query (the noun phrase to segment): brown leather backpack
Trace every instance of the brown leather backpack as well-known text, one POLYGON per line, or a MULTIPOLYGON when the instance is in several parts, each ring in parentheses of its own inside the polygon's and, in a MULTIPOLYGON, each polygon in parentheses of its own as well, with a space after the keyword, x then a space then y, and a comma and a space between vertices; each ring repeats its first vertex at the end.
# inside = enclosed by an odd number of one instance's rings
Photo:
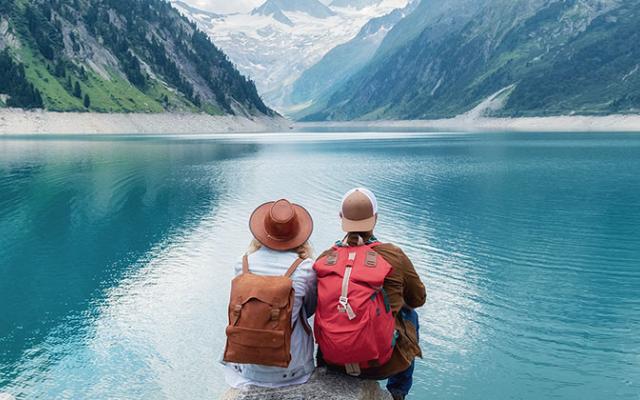
MULTIPOLYGON (((279 367, 287 367, 291 360, 290 348, 291 342, 291 335, 294 328, 291 323, 294 298, 294 290, 292 284, 291 276, 303 260, 299 258, 293 263, 284 276, 258 276, 249 271, 248 258, 245 254, 243 258, 243 272, 232 281, 232 285, 228 312, 229 316, 229 324, 226 329, 227 341, 224 354, 223 361, 244 364, 254 364, 279 367)), ((302 316, 304 328, 308 328, 302 316)))

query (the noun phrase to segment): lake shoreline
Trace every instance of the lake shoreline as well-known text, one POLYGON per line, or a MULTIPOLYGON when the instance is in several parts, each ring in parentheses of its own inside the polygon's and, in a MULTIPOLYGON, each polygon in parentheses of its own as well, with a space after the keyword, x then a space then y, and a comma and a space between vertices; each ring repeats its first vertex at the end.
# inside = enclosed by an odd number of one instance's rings
POLYGON ((282 132, 290 131, 371 129, 376 130, 422 130, 436 132, 454 131, 461 132, 640 132, 640 115, 574 116, 503 118, 473 117, 466 115, 448 119, 426 120, 392 120, 293 122, 282 117, 269 117, 215 116, 193 113, 86 113, 38 111, 29 111, 13 109, 0 109, 0 135, 65 134, 115 134, 119 135, 172 134, 257 133, 282 132))
POLYGON ((324 129, 398 129, 408 129, 412 130, 421 129, 432 131, 490 132, 504 132, 508 131, 525 132, 640 132, 640 114, 634 115, 578 116, 530 117, 506 118, 470 117, 466 115, 448 119, 426 120, 384 120, 362 121, 304 122, 295 123, 295 128, 299 130, 324 129))
POLYGON ((290 122, 284 118, 260 116, 251 117, 231 116, 213 116, 205 114, 189 113, 85 113, 38 111, 30 111, 11 109, 0 109, 0 135, 64 134, 192 134, 269 132, 289 129, 290 122))

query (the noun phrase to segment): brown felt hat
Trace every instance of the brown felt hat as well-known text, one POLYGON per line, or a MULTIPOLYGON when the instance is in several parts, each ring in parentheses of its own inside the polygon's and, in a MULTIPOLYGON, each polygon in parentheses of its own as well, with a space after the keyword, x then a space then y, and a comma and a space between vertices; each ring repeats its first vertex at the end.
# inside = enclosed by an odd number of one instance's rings
POLYGON ((307 210, 301 206, 291 203, 285 199, 265 203, 255 209, 251 216, 249 224, 253 236, 263 245, 274 250, 284 251, 294 249, 305 243, 309 238, 313 230, 313 221, 311 216, 307 210))

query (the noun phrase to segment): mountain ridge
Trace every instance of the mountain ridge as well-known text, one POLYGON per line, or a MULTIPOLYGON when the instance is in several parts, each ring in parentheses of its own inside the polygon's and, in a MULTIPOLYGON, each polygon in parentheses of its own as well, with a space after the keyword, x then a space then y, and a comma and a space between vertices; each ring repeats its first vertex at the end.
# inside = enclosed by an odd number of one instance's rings
POLYGON ((131 2, 120 0, 77 0, 71 5, 61 0, 0 0, 0 49, 4 63, 4 70, 13 70, 12 76, 22 77, 24 84, 11 86, 4 74, 0 78, 0 92, 8 91, 6 106, 32 108, 44 108, 54 111, 136 112, 204 112, 212 114, 259 115, 276 115, 261 100, 253 83, 239 74, 226 56, 200 31, 166 2, 161 0, 142 0, 131 2), (18 101, 25 93, 25 85, 33 87, 34 93, 30 101, 18 101), (36 91, 42 100, 38 102, 36 91))
POLYGON ((267 1, 261 6, 251 11, 251 15, 271 16, 277 21, 289 26, 293 26, 295 24, 287 17, 279 6, 272 2, 267 1))
MULTIPOLYGON (((404 8, 394 10, 387 14, 380 17, 373 18, 367 22, 353 39, 332 49, 319 61, 311 67, 303 72, 293 85, 289 101, 294 105, 299 104, 312 103, 312 109, 318 107, 318 103, 322 102, 326 95, 337 87, 371 60, 386 35, 391 29, 396 24, 415 9, 417 2, 412 2, 404 8)), ((302 111, 294 112, 294 117, 308 113, 308 107, 302 111)))
POLYGON ((303 12, 315 18, 327 18, 335 15, 335 12, 317 0, 266 0, 262 5, 251 11, 251 15, 276 15, 280 18, 284 17, 288 19, 282 12, 303 12))
POLYGON ((325 108, 306 116, 305 120, 400 119, 426 119, 449 118, 465 113, 500 90, 513 85, 507 95, 502 109, 489 111, 496 116, 597 115, 616 113, 634 113, 640 110, 638 69, 639 43, 640 4, 637 0, 525 1, 485 0, 472 4, 464 0, 453 0, 447 3, 425 0, 416 11, 393 28, 370 63, 330 95, 325 108), (441 5, 443 11, 440 16, 432 12, 431 17, 422 17, 420 13, 428 11, 428 5, 441 5), (441 23, 452 15, 458 18, 456 23, 441 23), (423 21, 418 33, 414 29, 417 18, 423 21))

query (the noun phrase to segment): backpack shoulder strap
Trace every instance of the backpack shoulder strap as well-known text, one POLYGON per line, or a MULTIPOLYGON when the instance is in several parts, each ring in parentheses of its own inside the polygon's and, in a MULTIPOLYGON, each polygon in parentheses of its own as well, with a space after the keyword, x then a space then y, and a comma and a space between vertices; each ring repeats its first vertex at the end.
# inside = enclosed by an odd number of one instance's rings
POLYGON ((348 301, 348 296, 350 279, 351 275, 356 259, 357 255, 357 251, 350 251, 349 254, 347 263, 345 266, 344 274, 341 287, 341 294, 339 298, 339 312, 346 312, 348 317, 350 321, 356 318, 356 315, 348 301))
POLYGON ((243 274, 245 274, 249 273, 248 257, 246 254, 243 256, 242 263, 242 270, 243 274))
POLYGON ((297 258, 284 275, 285 277, 290 278, 295 271, 298 267, 304 260, 301 258, 297 258))

